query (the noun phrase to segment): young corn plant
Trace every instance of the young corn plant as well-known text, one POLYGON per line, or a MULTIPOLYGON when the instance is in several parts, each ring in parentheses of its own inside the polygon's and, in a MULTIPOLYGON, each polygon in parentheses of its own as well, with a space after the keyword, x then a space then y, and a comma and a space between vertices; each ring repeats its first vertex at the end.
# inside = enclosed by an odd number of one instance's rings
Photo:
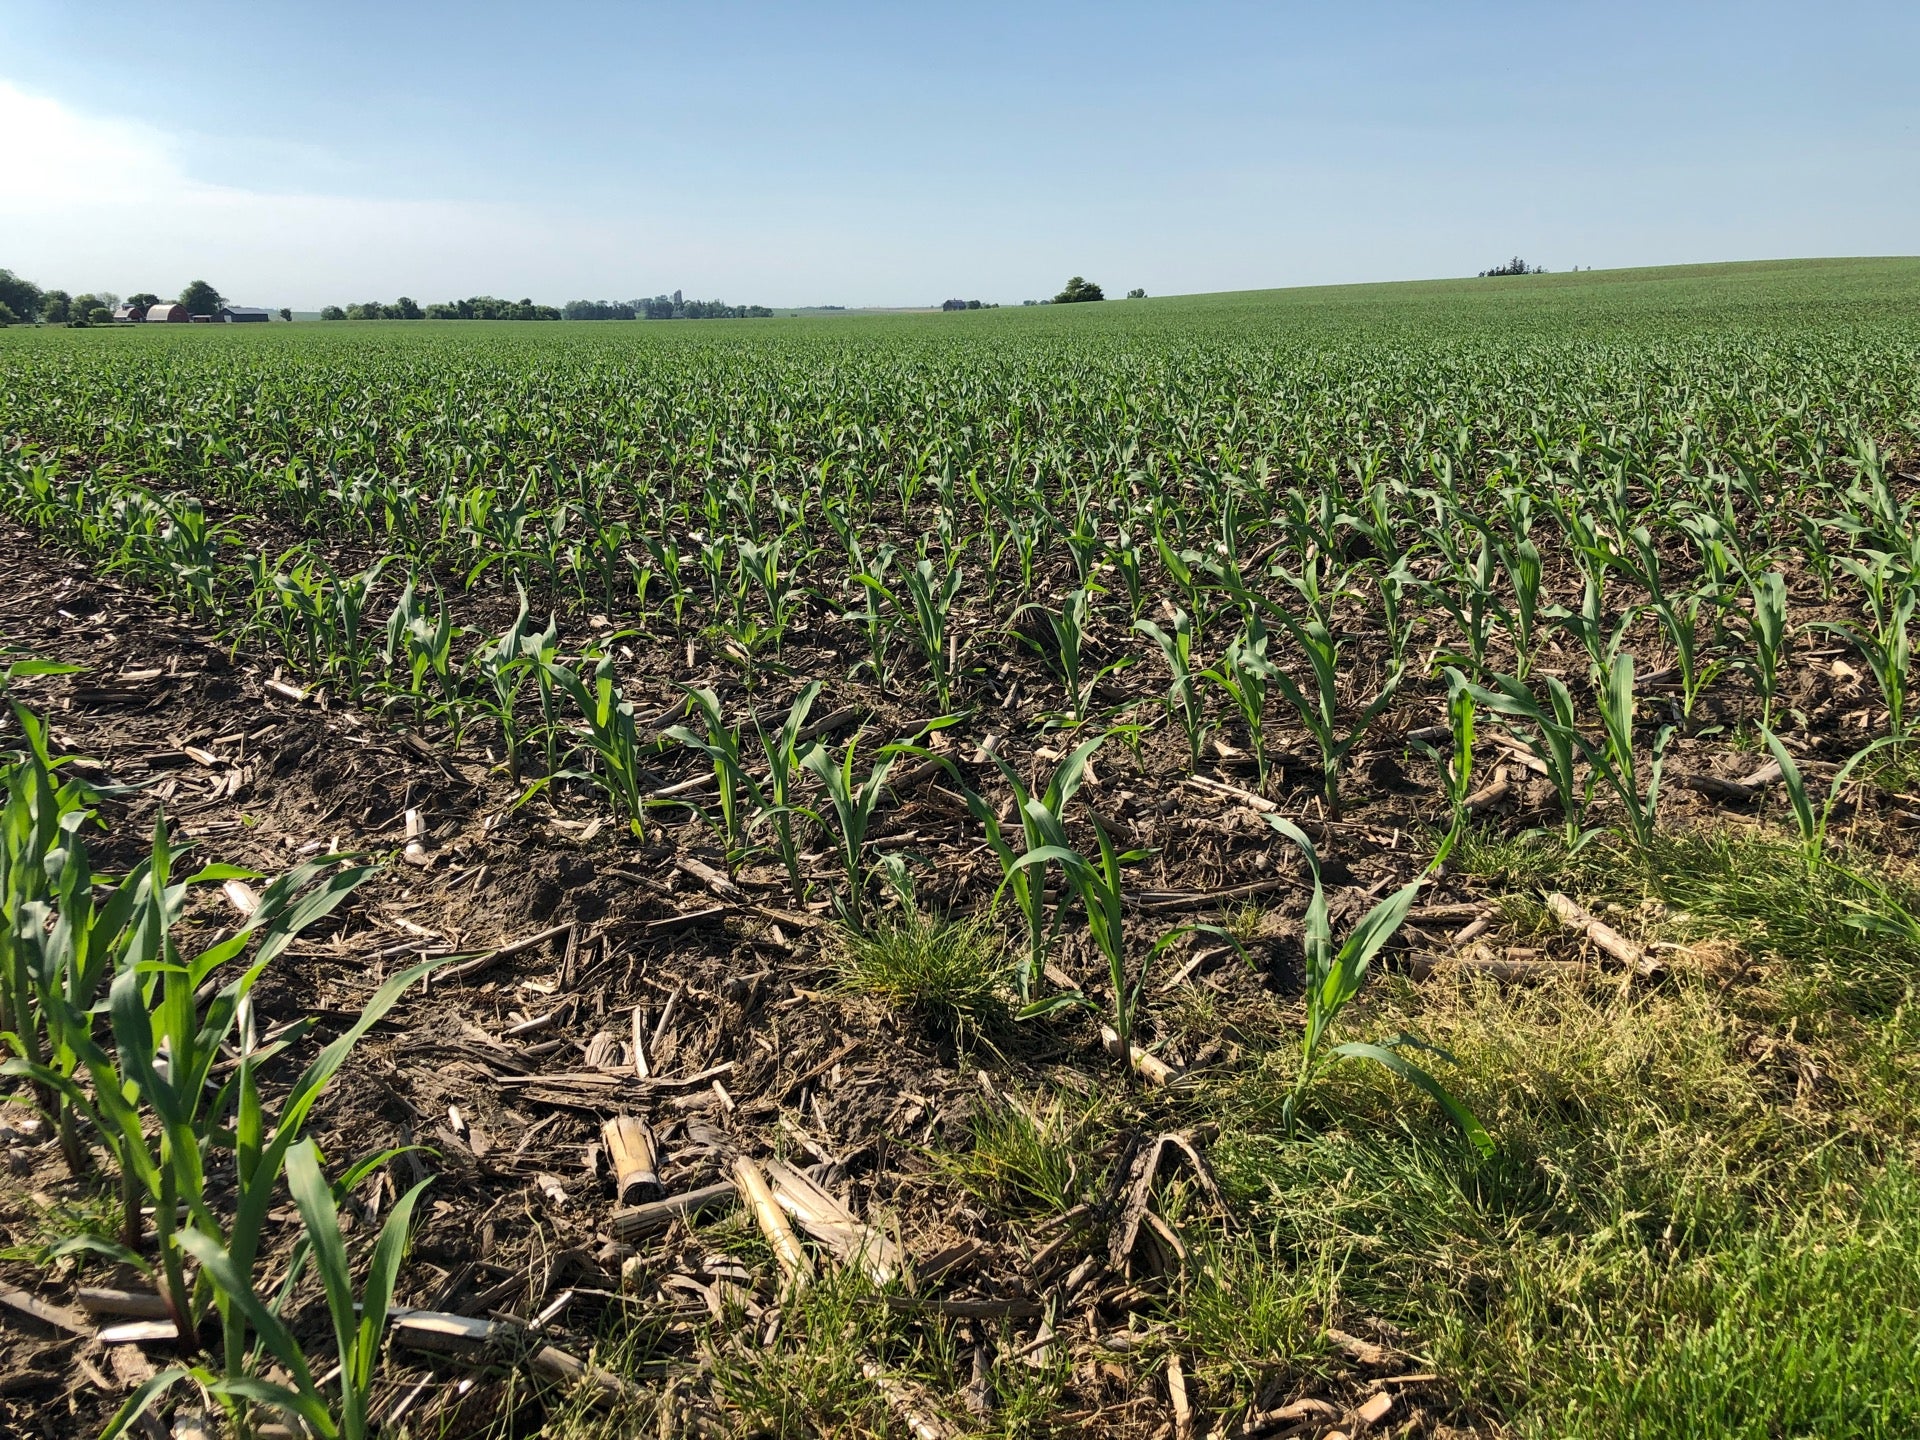
POLYGON ((1637 608, 1629 607, 1610 630, 1605 623, 1604 600, 1604 571, 1596 567, 1588 570, 1585 578, 1580 609, 1576 612, 1557 605, 1544 612, 1578 639, 1589 659, 1591 680, 1597 687, 1610 669, 1628 630, 1638 614, 1637 608))
POLYGON ((1422 741, 1415 741, 1416 746, 1437 764, 1449 803, 1450 825, 1431 864, 1436 868, 1444 862, 1458 843, 1471 817, 1466 807, 1472 788, 1476 704, 1472 688, 1464 675, 1455 667, 1446 667, 1451 754, 1442 754, 1437 747, 1422 741))
POLYGON ((1114 667, 1110 665, 1091 678, 1083 678, 1092 613, 1089 595, 1086 589, 1076 589, 1068 594, 1060 611, 1056 612, 1036 603, 1025 604, 1015 615, 1016 626, 1021 615, 1036 611, 1045 622, 1054 642, 1051 651, 1015 629, 1014 633, 1031 647, 1056 661, 1066 693, 1070 720, 1076 725, 1084 721, 1086 704, 1094 682, 1114 667))
POLYGON ((842 618, 858 623, 867 644, 868 658, 865 663, 879 689, 884 693, 890 681, 889 649, 891 633, 880 598, 887 593, 886 578, 892 567, 896 552, 892 546, 883 544, 876 548, 872 562, 864 567, 860 565, 860 547, 857 539, 850 542, 850 554, 856 567, 855 581, 864 587, 865 603, 863 608, 846 611, 842 618))
POLYGON ((849 742, 840 763, 835 763, 824 745, 816 743, 800 759, 799 764, 816 776, 827 799, 826 814, 804 810, 833 838, 846 882, 846 898, 835 896, 835 904, 850 927, 856 930, 863 928, 869 875, 864 858, 867 831, 884 792, 887 777, 901 750, 894 746, 885 746, 864 780, 856 784, 854 774, 858 735, 849 742))
POLYGON ((658 533, 643 532, 640 538, 652 561, 652 572, 664 578, 672 611, 675 631, 683 627, 686 607, 692 593, 682 566, 682 553, 675 538, 663 530, 658 533))
POLYGON ((1672 644, 1682 689, 1682 717, 1690 718, 1701 692, 1724 669, 1724 661, 1710 661, 1703 666, 1700 654, 1700 613, 1705 595, 1695 592, 1683 602, 1676 602, 1664 586, 1661 556, 1645 526, 1635 526, 1628 535, 1638 563, 1623 558, 1618 562, 1650 594, 1648 609, 1652 610, 1672 644))
POLYGON ((1494 553, 1490 538, 1483 531, 1473 559, 1458 555, 1452 572, 1423 587, 1425 599, 1452 617, 1466 644, 1465 660, 1476 673, 1482 669, 1494 617, 1505 618, 1504 608, 1499 603, 1494 553))
POLYGON ((781 727, 771 737, 756 712, 754 719, 755 729, 769 772, 759 817, 774 831, 775 847, 788 874, 791 891, 796 901, 805 901, 807 889, 791 824, 796 814, 805 813, 796 806, 794 784, 800 768, 799 739, 814 702, 823 688, 820 681, 809 682, 794 700, 781 727))
POLYGON ((1145 605, 1146 590, 1142 567, 1145 550, 1130 526, 1122 525, 1118 530, 1115 544, 1111 551, 1114 566, 1120 575, 1128 597, 1130 619, 1137 622, 1145 605))
POLYGON ((1653 841, 1664 755, 1674 727, 1663 725, 1654 741, 1645 784, 1641 782, 1633 735, 1636 709, 1634 660, 1631 654, 1617 654, 1600 691, 1601 747, 1588 747, 1588 759, 1595 773, 1609 784, 1622 804, 1636 846, 1644 851, 1653 841))
POLYGON ((1044 870, 1021 864, 1022 855, 1051 847, 1070 849, 1064 823, 1065 809, 1081 787, 1089 760, 1107 737, 1103 734, 1082 743, 1060 761, 1041 789, 1030 792, 1015 770, 997 755, 991 756, 1010 788, 1020 829, 1018 851, 997 813, 983 798, 963 785, 962 791, 969 809, 984 830, 988 846, 1002 867, 1003 879, 995 897, 1010 892, 1026 923, 1027 945, 1015 966, 1015 988, 1023 1004, 1031 1000, 1036 979, 1043 973, 1050 944, 1060 922, 1057 909, 1049 923, 1044 870))
MULTIPOLYGON (((1117 853, 1099 820, 1093 821, 1099 848, 1097 859, 1088 859, 1066 845, 1052 843, 1027 851, 1014 862, 1019 870, 1041 870, 1057 862, 1084 911, 1090 940, 1106 963, 1111 1002, 1107 1014, 1118 1039, 1117 1049, 1130 1084, 1135 1072, 1131 1057, 1145 987, 1154 964, 1179 938, 1200 931, 1226 937, 1226 932, 1215 926, 1194 924, 1177 927, 1159 936, 1131 969, 1128 962, 1124 921, 1123 864, 1141 857, 1141 852, 1117 853)), ((1033 1018, 1071 1007, 1100 1011, 1096 1002, 1078 990, 1061 992, 1029 1004, 1019 1012, 1020 1018, 1033 1018)))
POLYGON ((783 539, 777 538, 764 544, 742 539, 738 547, 738 561, 740 569, 759 591, 769 617, 773 645, 777 649, 791 621, 792 613, 801 595, 783 569, 783 539))
POLYGON ((166 575, 172 580, 175 590, 186 598, 190 609, 196 617, 208 621, 218 618, 223 609, 217 587, 223 568, 218 561, 221 547, 240 545, 241 539, 222 526, 209 522, 199 499, 181 498, 168 502, 159 502, 167 520, 154 538, 154 551, 166 575))
POLYGON ((878 577, 864 573, 855 578, 879 599, 884 599, 896 614, 909 623, 928 668, 941 709, 948 708, 950 691, 949 654, 952 612, 962 587, 963 570, 954 564, 939 576, 931 560, 923 557, 900 575, 909 603, 905 604, 878 577))
POLYGON ((1324 797, 1332 815, 1340 814, 1339 779, 1347 758, 1397 693, 1403 673, 1392 671, 1378 692, 1342 734, 1340 722, 1339 688, 1341 640, 1319 619, 1298 620, 1286 611, 1268 606, 1269 611, 1287 630, 1309 661, 1315 688, 1310 696, 1285 670, 1272 666, 1272 677, 1314 739, 1321 755, 1324 797))
POLYGON ((321 561, 329 579, 324 602, 329 615, 328 631, 332 638, 325 670, 343 681, 347 697, 357 703, 361 694, 364 678, 376 651, 366 635, 365 626, 369 601, 388 560, 383 557, 366 570, 341 578, 321 561))
POLYGON ((464 705, 451 652, 456 631, 446 607, 444 595, 435 590, 436 610, 430 615, 420 603, 411 577, 389 617, 382 657, 389 672, 401 661, 407 678, 406 695, 412 700, 416 715, 429 708, 427 678, 431 677, 439 698, 430 708, 454 718, 456 748, 464 705))
MULTIPOLYGON (((517 617, 503 633, 477 648, 467 663, 478 681, 476 705, 500 728, 506 770, 515 784, 520 783, 525 736, 518 719, 518 699, 533 667, 527 652, 528 601, 524 590, 520 589, 517 617)), ((550 622, 549 628, 557 648, 557 628, 550 622)))
POLYGON ((1180 724, 1189 746, 1190 765, 1197 767, 1205 734, 1205 713, 1199 697, 1193 663, 1193 632, 1190 618, 1185 611, 1174 607, 1169 618, 1174 631, 1170 637, 1159 625, 1147 620, 1135 620, 1134 628, 1154 642, 1162 654, 1171 675, 1171 683, 1166 695, 1166 712, 1180 724))
POLYGON ((1576 727, 1574 703, 1566 685, 1554 675, 1543 676, 1548 703, 1542 704, 1524 682, 1513 676, 1495 674, 1493 690, 1468 683, 1466 692, 1480 710, 1529 723, 1533 729, 1516 728, 1512 733, 1543 766, 1563 809, 1563 840, 1570 853, 1583 848, 1600 830, 1584 828, 1587 807, 1591 798, 1591 781, 1580 780, 1579 763, 1591 758, 1590 748, 1576 727))
POLYGON ((1772 711, 1778 692, 1781 663, 1788 649, 1787 590, 1785 577, 1778 570, 1769 570, 1757 576, 1749 576, 1747 582, 1752 608, 1747 627, 1752 654, 1743 664, 1762 702, 1762 729, 1771 726, 1772 711))
POLYGON ((1762 737, 1780 770, 1800 841, 1803 858, 1810 868, 1817 866, 1824 856, 1831 817, 1850 779, 1861 764, 1878 750, 1901 743, 1893 736, 1880 737, 1853 754, 1838 769, 1822 802, 1816 807, 1809 794, 1806 779, 1799 765, 1772 729, 1762 726, 1762 737))
POLYGON ((717 695, 710 689, 682 686, 704 720, 705 736, 697 735, 685 726, 675 725, 664 731, 666 737, 706 756, 712 765, 717 786, 722 838, 731 855, 739 851, 744 839, 745 824, 752 816, 742 812, 749 805, 755 814, 764 807, 764 798, 746 772, 741 752, 739 732, 726 723, 717 695))
POLYGON ((1911 656, 1910 627, 1920 595, 1911 585, 1905 585, 1883 601, 1868 595, 1873 623, 1871 629, 1840 621, 1814 621, 1814 626, 1843 635, 1858 649, 1878 685, 1888 711, 1890 736, 1900 740, 1907 737, 1906 702, 1911 656))
MULTIPOLYGON (((58 777, 59 761, 50 756, 46 724, 17 702, 12 708, 27 748, 19 752, 0 752, 0 782, 4 782, 4 808, 0 808, 0 1039, 28 1066, 48 1065, 58 1077, 70 1076, 78 1063, 59 1020, 68 1010, 87 1011, 98 996, 110 959, 103 950, 74 949, 67 936, 52 934, 93 904, 93 883, 78 832, 93 818, 91 790, 79 782, 58 777)), ((74 1123, 74 1113, 61 1086, 43 1082, 37 1086, 40 1105, 53 1116, 69 1172, 78 1176, 90 1167, 74 1123)), ((0 694, 17 675, 71 672, 77 668, 30 661, 11 664, 0 678, 0 694)))
POLYGON ((591 687, 574 668, 555 662, 540 662, 555 691, 571 700, 586 724, 581 738, 593 757, 595 767, 589 771, 564 770, 548 778, 586 778, 602 790, 635 839, 644 840, 646 802, 642 783, 646 777, 633 709, 618 687, 611 654, 583 655, 581 665, 593 661, 591 687))
POLYGON ((1409 568, 1405 556, 1397 556, 1392 565, 1384 569, 1376 579, 1382 624, 1389 646, 1391 670, 1398 672, 1404 668, 1406 651, 1411 641, 1415 617, 1409 613, 1408 599, 1418 593, 1420 583, 1409 568))
POLYGON ((306 1352, 281 1318, 280 1306, 262 1298, 254 1286, 250 1268, 210 1234, 187 1232, 182 1243, 228 1304, 244 1318, 263 1350, 285 1374, 286 1381, 230 1369, 222 1375, 203 1366, 171 1367, 145 1381, 113 1419, 102 1440, 124 1433, 168 1390, 182 1380, 192 1380, 222 1403, 237 1431, 245 1433, 250 1410, 265 1406, 293 1418, 321 1440, 370 1440, 378 1427, 373 1408, 374 1380, 399 1269, 407 1248, 416 1202, 431 1180, 420 1181, 396 1201, 379 1229, 358 1302, 335 1192, 324 1177, 318 1145, 307 1139, 287 1152, 284 1176, 302 1222, 306 1248, 320 1277, 334 1336, 336 1361, 331 1382, 339 1398, 328 1396, 329 1384, 315 1377, 306 1352))
POLYGON ((261 1093, 260 1070, 310 1026, 263 1046, 253 1036, 251 992, 260 975, 297 935, 332 912, 370 872, 333 867, 333 856, 305 863, 267 886, 240 930, 190 958, 179 953, 174 936, 188 889, 195 883, 253 875, 227 866, 209 866, 182 883, 172 880, 172 853, 163 829, 157 828, 151 853, 98 908, 79 903, 47 929, 50 971, 73 969, 82 951, 108 953, 114 970, 105 1003, 110 1047, 93 1036, 97 1001, 83 1008, 56 992, 44 998, 91 1084, 86 1088, 52 1068, 11 1061, 6 1070, 59 1086, 112 1154, 123 1180, 123 1234, 118 1245, 84 1235, 58 1248, 99 1250, 152 1276, 182 1341, 192 1348, 209 1305, 221 1315, 229 1374, 240 1373, 248 1321, 206 1277, 187 1278, 190 1233, 209 1237, 250 1274, 289 1148, 300 1139, 306 1116, 360 1039, 437 960, 395 975, 377 991, 355 1024, 320 1053, 271 1113, 261 1093), (224 1225, 208 1203, 207 1175, 215 1150, 232 1150, 232 1219, 224 1225), (215 990, 216 975, 259 942, 239 973, 215 990), (149 1209, 154 1231, 153 1260, 140 1245, 149 1209), (224 1081, 213 1082, 224 1052, 238 1055, 224 1081))
POLYGON ((1371 964, 1405 920, 1420 887, 1419 880, 1402 887, 1365 914, 1344 941, 1336 948, 1316 850, 1307 835, 1284 817, 1268 815, 1269 825, 1303 852, 1314 886, 1305 919, 1303 941, 1307 1015, 1302 1037, 1301 1059, 1292 1091, 1283 1103, 1282 1120, 1289 1137, 1297 1132, 1301 1111, 1317 1079, 1331 1064, 1348 1059, 1371 1060, 1430 1095, 1482 1156, 1493 1154, 1493 1142, 1478 1120, 1438 1079, 1400 1052, 1411 1047, 1452 1058, 1406 1034, 1380 1044, 1355 1041, 1330 1046, 1328 1042, 1336 1021, 1365 985, 1371 964))
POLYGON ((1514 598, 1513 609, 1499 612, 1509 630, 1516 657, 1515 674, 1523 681, 1528 675, 1537 646, 1537 626, 1543 595, 1543 562, 1538 548, 1530 538, 1523 537, 1512 544, 1502 542, 1498 549, 1514 598))
POLYGON ((1200 676, 1226 693, 1240 715, 1255 762, 1259 786, 1264 788, 1269 770, 1264 731, 1264 715, 1269 686, 1276 682, 1291 684, 1267 658, 1269 637, 1257 614, 1249 614, 1243 632, 1231 642, 1218 664, 1202 672, 1200 676))

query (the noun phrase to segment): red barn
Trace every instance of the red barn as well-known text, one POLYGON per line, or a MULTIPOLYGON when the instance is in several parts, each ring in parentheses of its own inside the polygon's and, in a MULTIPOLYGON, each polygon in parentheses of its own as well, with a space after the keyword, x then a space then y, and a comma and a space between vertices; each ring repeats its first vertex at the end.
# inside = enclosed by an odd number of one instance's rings
POLYGON ((145 322, 189 323, 189 314, 182 304, 162 301, 147 308, 144 318, 145 322))

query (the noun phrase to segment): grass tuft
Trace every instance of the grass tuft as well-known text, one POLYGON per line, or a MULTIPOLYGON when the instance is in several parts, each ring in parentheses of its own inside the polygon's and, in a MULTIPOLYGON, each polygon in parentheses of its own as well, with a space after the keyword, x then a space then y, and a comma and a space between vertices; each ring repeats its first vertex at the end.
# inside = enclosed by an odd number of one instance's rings
POLYGON ((1006 964, 1003 938, 984 921, 947 919, 909 912, 883 919, 863 932, 844 930, 839 938, 838 959, 842 984, 849 991, 868 995, 913 1014, 939 1033, 960 1040, 971 1034, 989 1036, 1005 1031, 1009 1019, 1005 996, 1006 964))
POLYGON ((1064 1212, 1085 1197, 1095 1176, 1084 1158, 1099 1150, 1101 1108, 1097 1101, 1070 1110, 1064 1098, 1042 1107, 1011 1096, 980 1103, 971 1123, 972 1148, 964 1152, 940 1154, 937 1160, 953 1181, 993 1206, 1013 1212, 1064 1212))

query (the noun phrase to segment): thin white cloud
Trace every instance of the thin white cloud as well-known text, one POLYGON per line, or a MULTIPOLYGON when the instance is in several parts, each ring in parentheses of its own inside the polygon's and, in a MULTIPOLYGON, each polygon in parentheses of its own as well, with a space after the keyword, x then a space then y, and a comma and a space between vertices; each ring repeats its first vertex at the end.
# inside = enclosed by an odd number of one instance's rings
MULTIPOLYGON (((242 302, 301 307, 410 293, 423 301, 479 292, 531 293, 549 300, 566 275, 621 273, 646 227, 548 218, 513 205, 434 199, 390 199, 256 189, 193 178, 178 143, 163 131, 141 122, 91 115, 0 80, 0 146, 8 155, 8 175, 0 191, 0 264, 46 286, 174 293, 192 278, 207 278, 242 302)), ((674 258, 652 243, 648 272, 670 268, 674 258)))

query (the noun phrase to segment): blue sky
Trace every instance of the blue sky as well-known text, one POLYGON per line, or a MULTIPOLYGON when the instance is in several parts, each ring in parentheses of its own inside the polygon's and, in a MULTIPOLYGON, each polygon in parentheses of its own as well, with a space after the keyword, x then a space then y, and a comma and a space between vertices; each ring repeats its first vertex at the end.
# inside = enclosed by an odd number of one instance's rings
POLYGON ((1920 251, 1920 129, 1910 97, 1920 4, 1086 4, 459 4, 169 4, 146 0, 0 0, 0 220, 0 264, 51 286, 170 292, 202 274, 235 298, 300 308, 408 293, 422 302, 481 291, 553 302, 671 291, 767 304, 919 305, 954 296, 1011 302, 1048 295, 1071 273, 1153 294, 1467 274, 1516 252, 1551 267, 1920 251))

